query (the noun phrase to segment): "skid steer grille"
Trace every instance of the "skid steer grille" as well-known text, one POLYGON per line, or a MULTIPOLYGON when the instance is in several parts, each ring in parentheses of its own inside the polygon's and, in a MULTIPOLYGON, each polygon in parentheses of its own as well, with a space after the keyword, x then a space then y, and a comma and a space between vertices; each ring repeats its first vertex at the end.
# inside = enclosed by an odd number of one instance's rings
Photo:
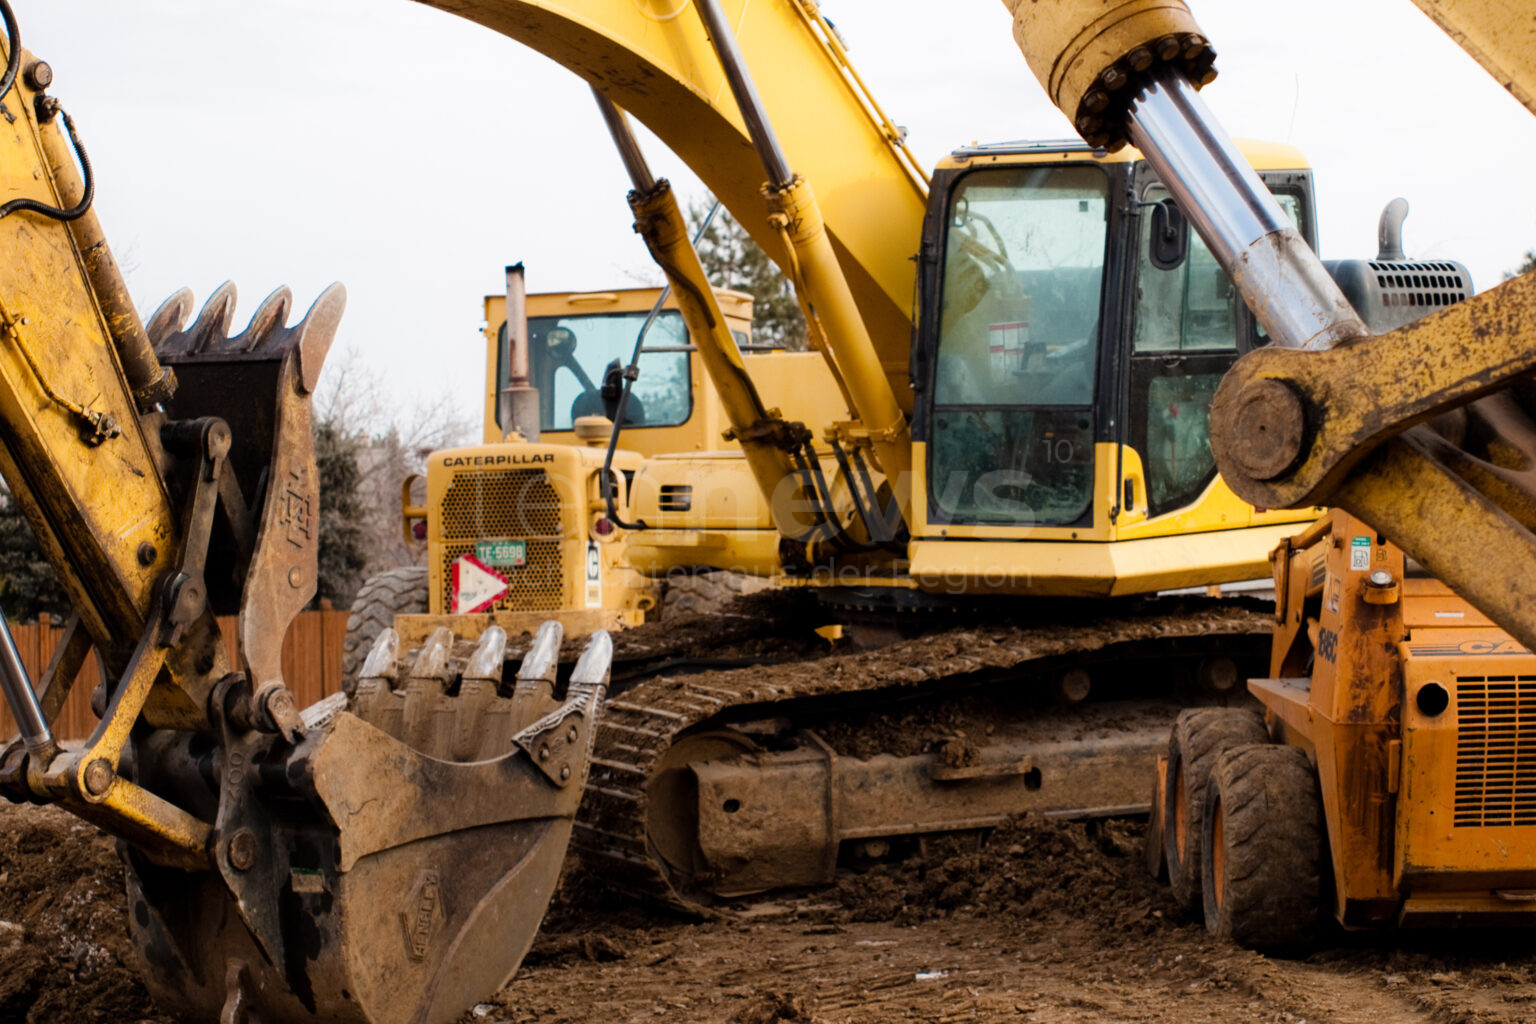
POLYGON ((566 582, 562 543, 566 530, 564 510, 560 495, 544 470, 529 469, 490 473, 467 473, 456 476, 445 492, 441 508, 443 608, 453 608, 452 563, 456 558, 476 552, 476 545, 485 540, 525 542, 525 563, 519 566, 492 566, 509 580, 509 591, 492 606, 493 611, 554 611, 564 606, 566 582))
POLYGON ((1469 676, 1456 679, 1457 727, 1456 785, 1453 822, 1455 827, 1536 826, 1536 676, 1469 676))

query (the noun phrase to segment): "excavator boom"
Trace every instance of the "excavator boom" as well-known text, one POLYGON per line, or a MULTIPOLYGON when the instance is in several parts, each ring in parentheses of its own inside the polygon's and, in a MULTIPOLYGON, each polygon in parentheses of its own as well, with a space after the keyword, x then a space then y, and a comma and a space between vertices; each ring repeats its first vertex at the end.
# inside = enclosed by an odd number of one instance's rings
MULTIPOLYGON (((719 6, 735 34, 790 166, 815 186, 827 230, 863 321, 897 397, 911 411, 907 373, 914 291, 911 257, 917 254, 927 195, 926 178, 903 143, 901 131, 886 117, 847 61, 840 39, 809 0, 790 0, 769 4, 724 0, 719 6)), ((760 186, 766 175, 698 13, 684 0, 422 0, 518 40, 580 75, 618 106, 640 120, 678 155, 787 273, 793 274, 785 243, 767 224, 760 186)))

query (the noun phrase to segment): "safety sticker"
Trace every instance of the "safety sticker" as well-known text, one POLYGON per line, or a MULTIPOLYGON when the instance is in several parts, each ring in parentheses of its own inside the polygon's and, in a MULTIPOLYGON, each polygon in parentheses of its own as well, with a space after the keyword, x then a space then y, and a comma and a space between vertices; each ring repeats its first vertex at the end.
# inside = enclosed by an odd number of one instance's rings
POLYGON ((1366 571, 1370 568, 1371 546, 1371 539, 1367 536, 1356 536, 1351 539, 1350 554, 1350 571, 1366 571))
POLYGON ((1029 322, 1009 322, 989 325, 989 355, 992 372, 1000 373, 1015 372, 1025 369, 1029 328, 1029 322))
POLYGON ((451 562, 452 611, 456 614, 472 614, 488 610, 509 590, 509 583, 507 578, 472 555, 465 554, 451 562))
POLYGON ((586 577, 586 603, 589 608, 602 608, 601 557, 598 543, 589 541, 587 548, 585 573, 586 577))

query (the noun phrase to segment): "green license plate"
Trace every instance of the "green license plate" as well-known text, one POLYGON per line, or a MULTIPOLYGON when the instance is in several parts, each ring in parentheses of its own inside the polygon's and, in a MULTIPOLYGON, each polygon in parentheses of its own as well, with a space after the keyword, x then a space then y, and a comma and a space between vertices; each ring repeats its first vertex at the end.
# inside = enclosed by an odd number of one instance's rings
POLYGON ((478 541, 475 548, 475 557, 485 565, 493 567, 520 567, 526 563, 526 542, 521 540, 478 541))

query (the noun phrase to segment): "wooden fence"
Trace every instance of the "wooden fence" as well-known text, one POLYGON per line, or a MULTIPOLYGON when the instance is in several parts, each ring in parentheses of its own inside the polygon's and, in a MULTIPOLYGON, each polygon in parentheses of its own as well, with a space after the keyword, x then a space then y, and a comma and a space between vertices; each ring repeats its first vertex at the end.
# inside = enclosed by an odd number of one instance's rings
MULTIPOLYGON (((299 614, 284 639, 282 667, 284 678, 302 708, 340 689, 347 611, 312 611, 299 614)), ((98 722, 90 707, 91 696, 100 678, 93 652, 88 658, 53 729, 57 738, 66 740, 87 738, 98 722)), ((12 627, 13 635, 30 678, 38 685, 50 659, 64 632, 63 627, 42 622, 12 627)), ((225 646, 232 664, 240 664, 236 648, 236 618, 226 617, 219 620, 225 646)), ((16 726, 8 708, 0 700, 0 746, 16 733, 16 726)))

